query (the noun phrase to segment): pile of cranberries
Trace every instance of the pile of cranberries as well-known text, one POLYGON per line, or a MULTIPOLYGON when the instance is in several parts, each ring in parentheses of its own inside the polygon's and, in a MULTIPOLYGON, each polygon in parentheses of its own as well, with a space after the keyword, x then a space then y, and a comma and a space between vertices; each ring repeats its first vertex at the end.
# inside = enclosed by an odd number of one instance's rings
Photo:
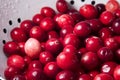
POLYGON ((19 26, 12 29, 10 35, 12 39, 12 41, 7 41, 3 47, 3 50, 6 56, 8 57, 7 62, 7 66, 8 66, 4 72, 4 74, 6 78, 6 80, 120 80, 120 7, 119 3, 115 0, 110 0, 105 4, 100 4, 102 3, 97 4, 94 6, 90 4, 88 4, 82 5, 78 11, 70 6, 65 0, 57 0, 56 5, 57 12, 51 8, 46 6, 41 8, 40 13, 33 16, 32 20, 23 20, 19 26))

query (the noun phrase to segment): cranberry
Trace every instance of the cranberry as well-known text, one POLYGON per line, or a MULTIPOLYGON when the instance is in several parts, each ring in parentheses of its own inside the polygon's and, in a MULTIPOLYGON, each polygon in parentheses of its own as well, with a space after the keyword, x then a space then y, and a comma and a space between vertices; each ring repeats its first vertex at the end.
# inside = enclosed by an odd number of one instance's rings
POLYGON ((120 36, 114 36, 115 41, 119 44, 120 44, 120 36))
POLYGON ((102 41, 99 37, 93 36, 86 39, 86 49, 90 51, 96 52, 103 46, 103 42, 102 41))
POLYGON ((28 66, 31 62, 32 61, 30 57, 26 56, 24 58, 25 65, 28 67, 28 66))
POLYGON ((72 34, 67 34, 64 39, 63 42, 63 44, 64 46, 69 45, 73 45, 74 47, 79 48, 80 44, 80 40, 79 39, 75 34, 71 33, 72 34), (79 44, 79 45, 78 46, 78 44, 79 44))
POLYGON ((24 48, 25 42, 22 42, 18 43, 18 45, 20 50, 20 54, 21 56, 25 56, 26 54, 24 48))
POLYGON ((80 59, 82 55, 86 53, 87 52, 89 51, 85 48, 83 47, 77 50, 77 57, 80 59))
POLYGON ((41 21, 46 17, 41 14, 35 14, 32 19, 32 20, 35 24, 39 25, 41 21))
POLYGON ((41 9, 40 13, 45 16, 48 17, 54 17, 56 13, 55 12, 52 8, 46 6, 46 7, 41 8, 41 9))
POLYGON ((94 79, 92 80, 114 80, 114 79, 111 75, 103 73, 99 73, 101 74, 96 75, 94 79))
POLYGON ((97 53, 90 52, 86 52, 88 53, 83 54, 81 58, 81 62, 84 67, 88 70, 91 70, 96 69, 99 63, 99 60, 96 54, 97 53), (89 66, 89 67, 88 68, 88 66, 89 66))
POLYGON ((98 56, 100 60, 104 62, 113 60, 113 56, 114 56, 112 51, 108 48, 107 47, 103 47, 99 49, 97 53, 98 56))
POLYGON ((56 58, 58 66, 63 69, 67 69, 72 70, 76 68, 78 63, 78 61, 77 57, 74 53, 70 52, 71 53, 66 52, 62 52, 57 56, 57 60, 56 58))
POLYGON ((16 75, 11 79, 9 80, 26 80, 25 76, 21 75, 16 75))
POLYGON ((78 80, 92 80, 92 77, 90 75, 86 74, 81 74, 83 75, 79 76, 78 80))
POLYGON ((118 62, 120 62, 120 48, 116 50, 115 53, 115 57, 118 62))
POLYGON ((51 78, 54 78, 60 70, 60 69, 57 64, 56 62, 51 62, 47 63, 44 67, 44 73, 51 78))
POLYGON ((115 12, 116 17, 120 18, 120 9, 117 9, 115 12))
POLYGON ((91 30, 90 26, 87 22, 83 21, 84 22, 80 22, 75 25, 73 32, 74 33, 78 36, 82 37, 86 37, 90 34, 91 30))
POLYGON ((46 51, 44 51, 40 53, 39 58, 39 59, 42 64, 47 64, 49 62, 54 61, 54 57, 53 56, 50 52, 46 51))
POLYGON ((76 48, 74 46, 70 45, 66 45, 63 50, 63 52, 74 53, 76 53, 76 48))
POLYGON ((116 68, 114 70, 113 77, 114 75, 115 80, 119 80, 120 78, 120 65, 116 66, 116 68))
POLYGON ((5 54, 5 55, 9 56, 15 54, 19 54, 19 50, 20 50, 19 46, 16 42, 12 41, 7 41, 9 42, 5 43, 4 47, 3 45, 3 50, 5 54))
POLYGON ((57 32, 55 31, 52 31, 48 32, 48 39, 55 38, 59 38, 59 36, 57 32))
POLYGON ((70 15, 66 14, 62 14, 61 17, 60 15, 57 21, 59 27, 62 28, 66 25, 72 25, 73 26, 74 25, 74 21, 72 17, 70 15))
POLYGON ((68 5, 66 1, 64 0, 57 0, 56 5, 57 10, 61 13, 66 13, 68 10, 68 5))
POLYGON ((94 70, 90 72, 89 71, 89 75, 93 78, 92 79, 94 79, 94 77, 100 73, 101 72, 99 72, 95 70, 94 70))
POLYGON ((114 19, 115 16, 113 15, 114 14, 108 11, 104 11, 100 16, 100 20, 103 24, 107 25, 111 24, 111 23, 114 19))
POLYGON ((74 80, 74 76, 73 72, 72 72, 68 70, 64 70, 60 72, 59 72, 56 77, 56 80, 74 80))
POLYGON ((95 7, 97 10, 99 15, 106 10, 105 7, 105 5, 101 3, 99 3, 95 5, 95 7))
POLYGON ((97 10, 94 6, 89 4, 84 4, 86 5, 81 6, 79 10, 80 14, 87 19, 91 19, 96 18, 98 14, 97 10))
POLYGON ((39 27, 39 26, 36 26, 32 27, 32 28, 29 33, 30 37, 34 38, 40 41, 40 42, 45 41, 47 37, 46 36, 45 31, 42 31, 44 30, 39 27))
POLYGON ((120 18, 116 19, 112 24, 112 26, 113 32, 119 35, 120 35, 120 18))
POLYGON ((113 75, 114 70, 117 65, 117 63, 113 62, 106 62, 102 65, 101 70, 102 73, 106 73, 112 75, 113 75))
POLYGON ((45 45, 46 43, 45 42, 41 42, 41 52, 44 51, 45 51, 45 45))
POLYGON ((20 27, 28 36, 29 34, 29 32, 32 27, 36 25, 32 22, 34 21, 28 20, 23 20, 25 21, 21 22, 20 27))
POLYGON ((18 55, 13 55, 9 57, 8 57, 7 61, 7 65, 10 66, 17 67, 15 68, 23 69, 25 67, 25 63, 23 57, 22 57, 18 55))
POLYGON ((55 23, 53 19, 49 17, 47 17, 43 19, 40 23, 40 27, 45 31, 49 31, 54 29, 55 25, 55 23))
POLYGON ((104 45, 113 51, 117 50, 118 49, 118 45, 114 38, 107 38, 104 43, 104 45))
POLYGON ((52 53, 53 54, 59 54, 57 53, 61 52, 62 48, 62 45, 59 39, 53 38, 52 38, 48 40, 45 45, 46 51, 48 51, 52 53))

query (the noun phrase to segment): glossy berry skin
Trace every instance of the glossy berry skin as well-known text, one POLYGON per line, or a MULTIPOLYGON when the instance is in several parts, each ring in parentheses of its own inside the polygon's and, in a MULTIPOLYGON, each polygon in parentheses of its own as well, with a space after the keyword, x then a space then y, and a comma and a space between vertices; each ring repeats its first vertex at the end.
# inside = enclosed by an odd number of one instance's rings
POLYGON ((66 13, 68 10, 68 5, 66 1, 64 0, 57 0, 56 5, 57 11, 59 11, 61 13, 66 13))
POLYGON ((20 27, 28 36, 29 34, 29 32, 31 28, 35 25, 33 21, 31 20, 23 20, 25 21, 21 22, 20 27))
POLYGON ((117 61, 120 62, 120 48, 115 51, 115 56, 117 61))
POLYGON ((93 80, 94 78, 94 77, 100 73, 100 72, 96 70, 92 70, 94 71, 89 72, 89 76, 90 75, 93 80))
POLYGON ((99 37, 93 36, 86 39, 86 42, 85 46, 86 44, 86 49, 89 51, 96 52, 103 46, 103 42, 102 41, 99 37))
POLYGON ((116 19, 112 24, 112 26, 113 32, 119 35, 120 35, 120 18, 116 19))
POLYGON ((60 69, 56 62, 51 62, 47 63, 44 67, 44 72, 48 77, 53 78, 57 75, 58 72, 59 74, 60 69))
POLYGON ((102 65, 101 70, 101 72, 104 73, 108 74, 113 75, 114 70, 118 64, 115 62, 106 62, 102 65))
POLYGON ((92 77, 90 75, 86 74, 81 74, 83 75, 79 76, 78 80, 92 80, 92 77))
POLYGON ((12 30, 10 33, 12 40, 18 42, 23 42, 27 40, 27 36, 23 30, 20 28, 16 27, 13 29, 12 30))
POLYGON ((9 56, 15 54, 19 54, 19 47, 17 43, 13 41, 9 41, 6 43, 5 44, 3 47, 3 50, 6 56, 9 56))
POLYGON ((106 10, 105 7, 105 5, 101 3, 99 3, 95 5, 95 7, 97 10, 99 15, 106 10))
POLYGON ((33 38, 34 38, 40 41, 41 42, 46 40, 46 38, 47 38, 44 30, 38 26, 33 26, 35 27, 32 27, 29 33, 30 37, 33 38))
POLYGON ((25 42, 20 42, 19 44, 18 42, 19 49, 19 53, 21 56, 25 56, 26 54, 24 48, 25 42))
POLYGON ((9 57, 8 57, 7 61, 7 65, 10 66, 12 66, 16 68, 23 69, 25 67, 25 63, 23 57, 22 57, 18 55, 13 55, 9 57))
POLYGON ((49 31, 48 34, 48 39, 55 38, 59 38, 59 34, 55 31, 49 31))
POLYGON ((97 53, 98 56, 100 60, 104 62, 108 61, 112 61, 113 59, 114 54, 113 53, 108 47, 103 47, 99 49, 97 53))
POLYGON ((41 21, 46 17, 41 14, 35 14, 32 19, 32 20, 35 24, 39 25, 41 21))
POLYGON ((61 52, 57 57, 56 59, 57 61, 58 66, 62 69, 73 70, 77 67, 78 61, 77 57, 74 53, 70 52, 71 53, 65 52, 61 52))
POLYGON ((113 51, 117 50, 118 49, 118 45, 114 38, 108 38, 104 41, 104 45, 113 51))
POLYGON ((44 51, 40 53, 39 57, 39 61, 43 64, 45 65, 46 64, 49 62, 54 61, 54 57, 53 56, 50 52, 46 51, 44 51))
POLYGON ((117 9, 115 12, 116 17, 120 18, 120 9, 117 9))
POLYGON ((74 80, 74 76, 73 72, 72 72, 68 70, 64 70, 60 72, 56 75, 56 80, 74 80))
POLYGON ((45 47, 46 51, 48 51, 53 54, 59 54, 57 53, 61 52, 62 48, 62 45, 59 39, 53 38, 50 39, 46 42, 45 47))
POLYGON ((80 61, 83 66, 88 70, 91 70, 96 69, 99 63, 99 60, 96 54, 97 53, 90 52, 86 52, 88 53, 83 54, 80 61), (88 66, 89 66, 89 67, 88 68, 88 66))
POLYGON ((91 32, 91 30, 90 26, 87 22, 83 21, 84 22, 80 22, 76 24, 74 28, 73 33, 80 37, 84 37, 88 36, 91 32))
POLYGON ((68 45, 71 45, 77 48, 80 46, 80 40, 79 39, 75 34, 71 33, 72 34, 68 34, 64 37, 63 42, 64 47, 65 46, 68 45), (78 46, 78 44, 79 44, 79 45, 78 46))
POLYGON ((52 8, 45 6, 47 7, 42 7, 40 11, 41 14, 46 17, 54 17, 56 13, 55 12, 52 8))
POLYGON ((81 6, 79 10, 79 13, 84 17, 87 19, 91 19, 96 18, 98 14, 97 10, 94 6, 89 4, 84 4, 86 5, 81 6))
POLYGON ((58 26, 61 28, 62 28, 67 25, 71 25, 74 26, 74 21, 72 17, 70 15, 66 14, 62 14, 61 17, 60 15, 57 21, 58 26))
POLYGON ((24 58, 25 65, 27 68, 30 63, 31 63, 32 59, 30 57, 26 56, 24 58))
POLYGON ((76 53, 76 48, 74 46, 70 45, 66 45, 63 50, 63 52, 74 53, 76 53))
POLYGON ((114 14, 108 11, 104 11, 100 16, 100 20, 103 24, 107 25, 111 24, 111 23, 114 19, 115 16, 113 15, 114 14))
POLYGON ((86 53, 87 52, 89 51, 85 48, 83 47, 77 50, 77 57, 80 59, 82 55, 86 53))
POLYGON ((9 80, 26 80, 24 75, 14 75, 16 76, 12 77, 13 78, 9 80))
POLYGON ((45 31, 49 31, 54 29, 55 25, 55 23, 53 19, 49 17, 44 18, 42 21, 41 21, 39 26, 45 31))
POLYGON ((114 80, 114 79, 111 75, 103 73, 101 73, 97 75, 96 76, 93 80, 114 80))
POLYGON ((115 80, 120 80, 120 71, 119 73, 120 69, 120 65, 116 66, 116 68, 114 70, 113 77, 114 75, 115 80))

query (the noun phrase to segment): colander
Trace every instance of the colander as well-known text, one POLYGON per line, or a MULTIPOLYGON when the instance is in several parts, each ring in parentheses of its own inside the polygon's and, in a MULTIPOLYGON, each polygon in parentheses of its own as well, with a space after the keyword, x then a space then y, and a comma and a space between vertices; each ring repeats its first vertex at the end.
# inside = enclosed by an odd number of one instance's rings
MULTIPOLYGON (((55 4, 57 0, 0 0, 0 64, 1 62, 0 67, 0 80, 5 80, 4 73, 5 68, 7 67, 6 62, 7 59, 3 52, 3 47, 4 43, 11 40, 10 35, 10 33, 11 29, 18 26, 19 27, 20 22, 26 19, 32 19, 32 16, 37 13, 40 13, 40 8, 44 6, 48 6, 56 10, 55 4)), ((71 6, 77 9, 77 10, 79 9, 81 5, 86 4, 92 4, 94 5, 98 3, 105 3, 109 0, 66 0, 69 4, 71 6)))

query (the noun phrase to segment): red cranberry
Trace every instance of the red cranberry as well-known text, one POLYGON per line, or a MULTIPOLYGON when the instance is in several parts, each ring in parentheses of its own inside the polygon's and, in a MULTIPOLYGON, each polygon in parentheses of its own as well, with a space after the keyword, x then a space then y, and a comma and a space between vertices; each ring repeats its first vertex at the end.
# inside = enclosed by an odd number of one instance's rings
POLYGON ((40 41, 41 42, 46 40, 46 35, 44 30, 43 32, 43 28, 42 30, 39 26, 34 26, 30 31, 29 33, 30 37, 34 38, 40 41))
POLYGON ((104 45, 113 51, 117 50, 118 49, 118 45, 114 38, 108 38, 104 41, 104 45))
POLYGON ((108 11, 104 11, 100 16, 100 20, 102 23, 106 25, 111 24, 111 23, 114 19, 115 16, 113 15, 114 14, 108 11))
POLYGON ((113 77, 114 75, 115 80, 119 80, 120 78, 120 65, 118 65, 114 70, 113 77))
POLYGON ((89 51, 85 48, 83 47, 77 50, 77 57, 80 59, 82 55, 86 53, 87 52, 89 51))
POLYGON ((48 17, 54 17, 56 13, 55 12, 52 8, 48 7, 45 7, 41 8, 41 9, 40 13, 45 16, 48 17))
POLYGON ((32 22, 34 21, 28 20, 23 20, 25 21, 21 22, 20 27, 28 36, 29 34, 29 32, 32 27, 36 25, 32 22))
POLYGON ((103 73, 99 73, 101 74, 96 75, 94 79, 92 80, 114 80, 114 79, 111 75, 103 73))
POLYGON ((87 22, 83 21, 84 22, 80 22, 75 25, 73 32, 74 33, 78 36, 82 37, 86 37, 91 33, 91 29, 89 24, 87 22))
POLYGON ((120 18, 120 9, 118 9, 115 11, 115 15, 119 18, 120 18))
POLYGON ((26 80, 25 76, 21 75, 16 75, 11 79, 9 80, 26 80))
POLYGON ((90 51, 96 52, 103 46, 103 42, 102 41, 99 37, 93 36, 86 39, 86 49, 90 51))
POLYGON ((54 78, 60 70, 60 69, 57 64, 56 62, 51 62, 47 63, 44 67, 44 73, 51 78, 54 78))
POLYGON ((120 48, 116 50, 115 53, 115 57, 118 62, 120 62, 120 48))
POLYGON ((14 54, 18 54, 20 49, 19 50, 19 46, 16 42, 12 41, 7 41, 9 42, 5 43, 4 47, 3 45, 3 50, 5 54, 5 55, 9 56, 14 54))
POLYGON ((57 10, 61 13, 66 13, 68 10, 68 5, 66 1, 64 0, 57 0, 56 5, 57 10))
POLYGON ((92 80, 92 77, 90 75, 86 74, 81 74, 83 75, 79 76, 78 80, 92 80))
POLYGON ((25 63, 23 57, 22 57, 18 55, 13 55, 9 57, 8 57, 7 61, 7 65, 10 66, 17 67, 15 68, 23 69, 25 67, 25 63))
POLYGON ((76 53, 76 48, 74 46, 70 45, 66 45, 63 50, 63 52, 74 53, 76 53))
POLYGON ((44 51, 45 51, 45 45, 46 43, 45 42, 41 42, 41 52, 44 51))
POLYGON ((78 61, 77 57, 74 53, 70 52, 71 53, 65 52, 61 52, 57 57, 57 63, 60 68, 65 69, 73 70, 77 67, 78 61))
POLYGON ((99 72, 95 70, 96 71, 93 71, 89 72, 89 74, 92 78, 93 80, 94 78, 94 77, 100 73, 101 72, 99 72))
POLYGON ((59 54, 57 53, 61 52, 62 48, 62 45, 59 39, 53 38, 52 38, 48 40, 45 45, 46 51, 48 51, 52 53, 53 54, 59 54))
POLYGON ((20 54, 21 56, 25 56, 26 54, 24 48, 25 42, 22 42, 18 43, 18 45, 20 50, 20 54))
POLYGON ((113 60, 113 56, 114 56, 112 51, 108 48, 107 47, 103 47, 99 49, 97 53, 98 56, 100 60, 104 62, 113 60))
POLYGON ((49 31, 54 29, 55 25, 55 23, 53 19, 49 17, 47 17, 43 19, 40 23, 40 27, 45 31, 49 31))
POLYGON ((87 19, 91 19, 96 18, 98 14, 97 10, 93 5, 87 4, 82 6, 81 6, 79 10, 80 14, 87 19))
POLYGON ((44 51, 40 53, 39 58, 40 62, 43 64, 47 64, 49 62, 53 61, 54 59, 53 55, 49 52, 48 51, 44 51))
POLYGON ((24 58, 25 65, 28 67, 28 66, 31 62, 32 61, 30 57, 26 56, 24 58))
POLYGON ((83 54, 81 58, 81 62, 84 67, 88 70, 91 70, 96 69, 99 63, 99 60, 96 54, 97 53, 90 52, 86 52, 88 53, 83 54), (88 66, 89 66, 89 67, 88 68, 88 66))
POLYGON ((74 76, 73 72, 66 70, 62 70, 64 71, 59 72, 56 77, 56 80, 74 80, 74 76))
POLYGON ((41 21, 46 17, 41 14, 35 14, 32 19, 32 20, 35 24, 39 25, 41 21))
POLYGON ((95 6, 97 10, 99 15, 106 10, 105 7, 105 5, 101 3, 96 4, 95 6))
POLYGON ((15 27, 14 30, 13 28, 10 34, 11 34, 11 37, 14 41, 19 42, 23 42, 27 40, 27 36, 24 31, 20 28, 15 27))
POLYGON ((116 19, 112 24, 112 26, 113 32, 119 35, 120 35, 120 18, 116 19))
POLYGON ((58 19, 57 22, 59 27, 62 28, 66 25, 70 25, 74 26, 74 21, 72 17, 70 15, 66 14, 62 14, 58 19))
POLYGON ((102 65, 101 70, 101 72, 104 73, 108 74, 113 75, 114 70, 117 65, 117 63, 113 62, 106 62, 102 65))
POLYGON ((48 39, 55 38, 59 38, 59 36, 57 32, 55 31, 52 31, 48 32, 48 39))
POLYGON ((116 40, 119 45, 120 43, 120 36, 114 36, 115 42, 116 40))
POLYGON ((66 46, 67 45, 71 45, 75 47, 75 48, 79 48, 80 44, 80 40, 79 39, 75 34, 71 33, 72 34, 67 34, 64 39, 63 41, 63 45, 66 46), (79 45, 78 46, 78 44, 79 44, 79 45))

